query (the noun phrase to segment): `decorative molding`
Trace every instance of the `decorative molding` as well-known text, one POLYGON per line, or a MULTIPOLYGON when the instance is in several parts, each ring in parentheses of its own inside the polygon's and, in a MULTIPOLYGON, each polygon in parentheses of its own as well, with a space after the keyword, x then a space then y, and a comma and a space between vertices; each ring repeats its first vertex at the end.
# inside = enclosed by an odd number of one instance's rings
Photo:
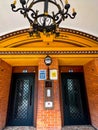
POLYGON ((74 34, 79 34, 77 35, 83 36, 87 38, 91 39, 95 41, 98 41, 98 37, 92 35, 84 32, 72 29, 64 28, 59 29, 63 32, 68 32, 74 34))
POLYGON ((87 55, 90 54, 88 55, 93 54, 98 54, 98 50, 87 50, 89 51, 85 50, 87 51, 83 50, 85 51, 0 51, 0 55, 56 55, 54 54, 59 55, 81 55, 85 54, 87 55))
MULTIPOLYGON (((87 33, 76 30, 65 28, 60 28, 61 33, 66 32, 79 35, 93 40, 97 42, 98 42, 98 37, 91 35, 87 33)), ((22 30, 17 31, 4 35, 0 36, 0 40, 3 40, 7 38, 21 34, 28 33, 28 30, 30 29, 24 29, 22 30)), ((65 37, 66 37, 66 36, 65 35, 65 37)), ((40 37, 39 36, 39 38, 40 38, 40 37)), ((37 39, 38 39, 38 38, 37 37, 37 39)))
POLYGON ((9 38, 13 36, 14 36, 26 33, 28 32, 28 29, 22 29, 24 30, 20 30, 13 32, 0 36, 0 40, 5 40, 3 39, 9 38))

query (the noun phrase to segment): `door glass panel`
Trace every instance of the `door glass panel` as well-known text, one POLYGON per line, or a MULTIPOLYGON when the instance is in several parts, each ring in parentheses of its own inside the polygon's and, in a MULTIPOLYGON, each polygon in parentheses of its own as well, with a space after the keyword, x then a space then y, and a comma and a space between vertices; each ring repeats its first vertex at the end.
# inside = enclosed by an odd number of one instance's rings
POLYGON ((7 126, 33 126, 34 124, 34 89, 35 79, 35 75, 33 72, 32 74, 26 73, 18 73, 20 74, 14 73, 16 74, 13 74, 12 78, 12 82, 11 87, 9 100, 8 113, 7 122, 7 126))
POLYGON ((90 123, 89 114, 87 106, 86 97, 85 88, 83 80, 83 74, 81 73, 62 73, 61 77, 62 83, 62 90, 63 106, 63 111, 64 121, 64 125, 81 125, 88 124, 90 123))
POLYGON ((15 108, 14 118, 17 119, 27 119, 28 112, 27 114, 28 110, 27 112, 28 108, 28 106, 29 100, 28 102, 29 96, 29 80, 23 79, 25 80, 21 80, 19 78, 16 82, 16 93, 15 97, 16 95, 15 101, 16 99, 15 106, 18 106, 16 107, 15 108))
POLYGON ((69 110, 71 118, 73 119, 77 118, 76 119, 82 118, 83 113, 82 108, 81 96, 80 89, 79 80, 77 79, 67 79, 67 84, 68 94, 69 110))

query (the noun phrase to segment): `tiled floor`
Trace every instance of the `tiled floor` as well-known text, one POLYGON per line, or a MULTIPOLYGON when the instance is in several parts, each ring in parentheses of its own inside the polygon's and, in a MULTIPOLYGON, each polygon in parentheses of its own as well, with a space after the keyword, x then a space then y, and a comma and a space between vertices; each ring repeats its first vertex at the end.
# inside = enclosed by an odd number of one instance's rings
MULTIPOLYGON (((95 130, 93 127, 89 126, 67 126, 63 128, 61 129, 63 130, 95 130)), ((37 130, 35 128, 31 127, 7 127, 3 130, 37 130)), ((55 130, 57 129, 53 129, 51 130, 55 130)), ((43 130, 43 129, 42 128, 42 130, 43 130)), ((44 130, 45 130, 45 129, 44 128, 44 130)), ((47 130, 47 129, 46 128, 46 130, 47 130)))
POLYGON ((63 130, 95 130, 93 127, 89 126, 67 126, 62 129, 63 130))

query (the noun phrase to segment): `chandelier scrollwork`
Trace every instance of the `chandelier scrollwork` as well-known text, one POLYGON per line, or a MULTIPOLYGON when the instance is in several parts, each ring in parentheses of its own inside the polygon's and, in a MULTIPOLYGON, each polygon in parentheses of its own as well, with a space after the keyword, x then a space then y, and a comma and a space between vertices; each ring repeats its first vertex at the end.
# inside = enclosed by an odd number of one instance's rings
POLYGON ((69 13, 70 5, 67 0, 64 2, 61 0, 20 0, 21 7, 17 8, 16 7, 16 0, 14 0, 13 4, 11 4, 12 11, 14 12, 18 12, 18 11, 26 18, 27 18, 30 24, 30 28, 29 33, 31 37, 33 34, 40 35, 40 32, 43 32, 45 34, 56 34, 54 35, 59 36, 59 27, 60 23, 69 17, 72 19, 74 19, 77 13, 76 13, 74 8, 72 14, 69 13), (52 7, 53 5, 53 9, 52 7), (41 8, 41 12, 40 10, 41 8))

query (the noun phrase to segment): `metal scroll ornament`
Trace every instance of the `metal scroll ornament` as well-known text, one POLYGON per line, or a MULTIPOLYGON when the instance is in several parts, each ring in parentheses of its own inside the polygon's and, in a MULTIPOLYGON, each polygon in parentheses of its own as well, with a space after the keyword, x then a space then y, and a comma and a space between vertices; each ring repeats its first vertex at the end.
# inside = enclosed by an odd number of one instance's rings
POLYGON ((74 8, 72 14, 69 13, 70 5, 67 0, 65 2, 61 0, 20 0, 20 6, 22 7, 16 8, 16 2, 17 4, 16 0, 11 5, 11 7, 13 12, 18 12, 18 11, 26 18, 27 18, 30 24, 30 28, 29 33, 31 37, 34 34, 39 35, 40 32, 43 32, 45 34, 56 34, 54 35, 59 36, 59 27, 60 23, 69 17, 72 19, 74 19, 76 15, 75 9, 74 8))

